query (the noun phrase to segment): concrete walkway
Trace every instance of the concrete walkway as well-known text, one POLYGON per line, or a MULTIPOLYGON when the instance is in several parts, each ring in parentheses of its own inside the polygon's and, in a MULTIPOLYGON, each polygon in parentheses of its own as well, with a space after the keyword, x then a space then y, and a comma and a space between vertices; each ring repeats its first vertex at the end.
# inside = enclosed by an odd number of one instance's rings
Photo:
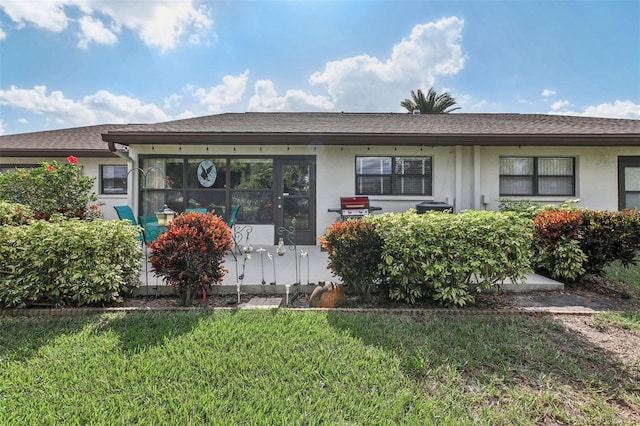
MULTIPOLYGON (((299 246, 294 250, 288 249, 284 255, 280 256, 276 254, 277 246, 257 246, 249 258, 238 255, 234 256, 228 254, 223 265, 227 270, 220 285, 213 286, 213 294, 236 294, 240 283, 240 292, 258 295, 280 295, 285 294, 286 286, 290 286, 291 292, 311 293, 319 282, 330 281, 341 283, 338 277, 332 276, 331 271, 327 269, 328 261, 327 253, 320 250, 320 246, 299 246)), ((508 292, 525 292, 551 290, 564 290, 564 284, 536 274, 531 274, 526 277, 526 282, 515 285, 508 281, 501 285, 502 290, 508 292)), ((141 275, 141 287, 138 294, 173 294, 173 289, 165 284, 160 277, 151 272, 152 268, 148 263, 148 273, 143 269, 141 275)))

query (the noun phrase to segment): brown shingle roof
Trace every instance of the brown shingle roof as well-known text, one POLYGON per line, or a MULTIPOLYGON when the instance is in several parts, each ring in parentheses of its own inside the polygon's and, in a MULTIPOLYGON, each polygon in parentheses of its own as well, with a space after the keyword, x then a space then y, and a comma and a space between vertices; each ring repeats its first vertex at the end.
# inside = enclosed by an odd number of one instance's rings
POLYGON ((103 136, 104 141, 118 142, 126 145, 140 143, 168 144, 175 143, 220 144, 224 143, 251 144, 371 144, 405 143, 410 144, 457 144, 510 145, 517 144, 562 145, 594 145, 607 144, 640 145, 640 120, 617 119, 533 114, 424 114, 420 115, 393 113, 384 114, 376 113, 229 113, 144 125, 129 125, 109 132, 103 136))
POLYGON ((111 157, 115 154, 110 152, 106 143, 101 139, 101 134, 122 127, 122 124, 112 125, 107 124, 48 131, 35 132, 0 136, 0 157, 5 156, 57 156, 64 157, 71 155, 78 157, 111 157))
POLYGON ((140 143, 167 144, 186 143, 205 144, 329 144, 339 145, 362 144, 382 144, 447 145, 451 144, 484 145, 621 145, 640 146, 640 120, 530 114, 466 114, 462 113, 418 115, 393 113, 228 113, 152 124, 109 124, 39 132, 0 136, 0 156, 111 156, 105 140, 126 145, 140 143))

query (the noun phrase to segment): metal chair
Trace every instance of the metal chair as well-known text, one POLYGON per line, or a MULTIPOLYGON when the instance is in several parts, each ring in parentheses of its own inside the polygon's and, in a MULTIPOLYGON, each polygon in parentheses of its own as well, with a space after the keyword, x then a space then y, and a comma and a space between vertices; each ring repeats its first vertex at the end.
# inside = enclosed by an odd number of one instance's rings
MULTIPOLYGON (((130 221, 133 226, 139 226, 138 222, 137 222, 133 212, 131 208, 127 205, 125 206, 114 206, 114 210, 115 209, 120 220, 126 220, 130 221)), ((138 239, 144 243, 144 236, 141 228, 141 230, 138 239)))
POLYGON ((189 208, 185 209, 185 212, 194 212, 206 214, 207 213, 207 209, 205 208, 189 208))
POLYGON ((241 207, 241 205, 237 205, 232 209, 228 222, 228 226, 233 230, 237 217, 237 215, 241 207))
POLYGON ((138 221, 139 225, 143 228, 144 243, 148 244, 152 243, 159 235, 167 230, 167 228, 163 226, 158 225, 158 219, 154 216, 139 216, 138 221))
POLYGON ((139 225, 137 221, 131 208, 127 205, 125 206, 114 206, 114 210, 115 209, 120 220, 127 220, 131 222, 134 226, 138 227, 140 231, 138 237, 139 240, 144 248, 145 260, 144 258, 145 266, 145 283, 148 293, 148 250, 147 243, 144 231, 144 228, 139 225))

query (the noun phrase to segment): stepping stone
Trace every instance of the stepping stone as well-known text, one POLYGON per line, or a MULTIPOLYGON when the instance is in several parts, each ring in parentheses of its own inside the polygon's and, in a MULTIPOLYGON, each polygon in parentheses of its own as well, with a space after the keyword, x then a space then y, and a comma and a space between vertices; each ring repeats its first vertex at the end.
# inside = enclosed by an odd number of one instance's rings
POLYGON ((282 306, 283 298, 279 298, 269 297, 270 298, 262 297, 253 297, 250 301, 238 305, 239 308, 244 309, 276 309, 282 306))

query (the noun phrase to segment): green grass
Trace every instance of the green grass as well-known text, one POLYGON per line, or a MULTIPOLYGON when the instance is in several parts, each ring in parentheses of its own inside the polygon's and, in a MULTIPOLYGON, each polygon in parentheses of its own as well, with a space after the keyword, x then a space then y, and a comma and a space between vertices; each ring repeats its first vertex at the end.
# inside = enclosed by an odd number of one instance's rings
POLYGON ((279 311, 208 311, 104 314, 85 318, 54 320, 0 318, 0 425, 117 424, 255 424, 454 425, 477 424, 635 424, 640 407, 640 371, 624 364, 559 324, 543 318, 439 315, 417 320, 406 317, 379 314, 279 311))
POLYGON ((604 269, 604 274, 608 279, 620 282, 626 284, 632 292, 633 292, 640 297, 640 265, 632 265, 625 267, 618 261, 608 264, 604 269))
POLYGON ((600 329, 606 330, 612 326, 615 326, 627 330, 634 331, 640 333, 640 310, 635 310, 622 313, 610 312, 606 312, 598 313, 595 317, 595 325, 600 329))

